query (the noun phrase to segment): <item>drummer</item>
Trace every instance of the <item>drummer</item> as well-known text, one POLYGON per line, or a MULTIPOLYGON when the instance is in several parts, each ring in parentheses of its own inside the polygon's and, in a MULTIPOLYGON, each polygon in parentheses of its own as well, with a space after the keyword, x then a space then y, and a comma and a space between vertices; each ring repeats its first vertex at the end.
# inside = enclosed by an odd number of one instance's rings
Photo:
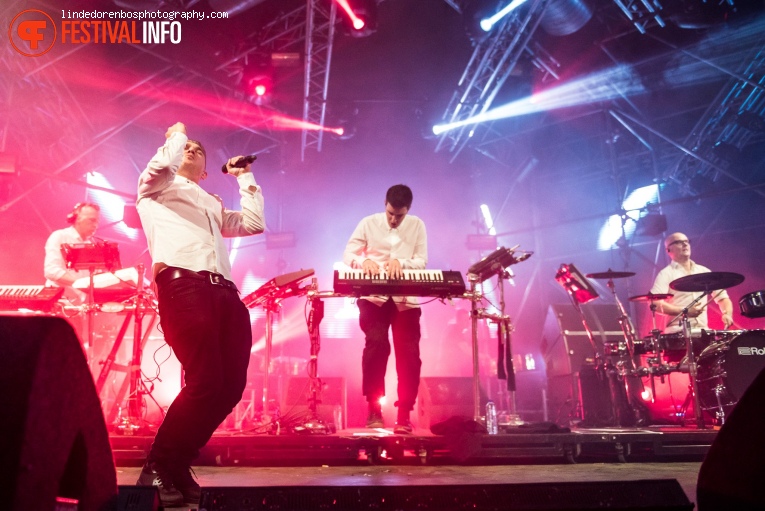
MULTIPOLYGON (((671 261, 668 265, 659 272, 651 289, 651 294, 673 294, 673 298, 657 302, 658 311, 672 318, 671 322, 665 327, 665 333, 673 333, 682 330, 681 320, 677 317, 685 307, 702 293, 684 292, 670 289, 670 282, 685 276, 710 272, 711 270, 691 260, 691 249, 690 242, 685 234, 677 232, 670 235, 666 238, 664 244, 671 261)), ((718 290, 698 302, 688 312, 691 330, 708 329, 707 303, 712 299, 717 303, 721 311, 723 323, 726 329, 733 324, 732 312, 733 306, 726 290, 718 290)))

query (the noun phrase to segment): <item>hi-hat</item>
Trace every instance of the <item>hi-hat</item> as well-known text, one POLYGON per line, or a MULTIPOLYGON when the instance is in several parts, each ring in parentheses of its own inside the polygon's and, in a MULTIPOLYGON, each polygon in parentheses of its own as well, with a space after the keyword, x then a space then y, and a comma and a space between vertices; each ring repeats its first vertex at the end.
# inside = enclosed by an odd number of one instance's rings
POLYGON ((683 277, 670 282, 669 286, 672 290, 687 292, 699 292, 726 289, 742 283, 745 279, 743 275, 731 272, 707 272, 683 277))
POLYGON ((648 293, 648 294, 633 296, 629 298, 629 301, 636 302, 652 302, 664 300, 671 298, 674 295, 670 294, 656 294, 648 293))
POLYGON ((620 272, 612 271, 609 267, 609 270, 605 272, 596 273, 592 273, 585 275, 589 278, 598 279, 606 279, 623 278, 635 276, 635 272, 620 272))

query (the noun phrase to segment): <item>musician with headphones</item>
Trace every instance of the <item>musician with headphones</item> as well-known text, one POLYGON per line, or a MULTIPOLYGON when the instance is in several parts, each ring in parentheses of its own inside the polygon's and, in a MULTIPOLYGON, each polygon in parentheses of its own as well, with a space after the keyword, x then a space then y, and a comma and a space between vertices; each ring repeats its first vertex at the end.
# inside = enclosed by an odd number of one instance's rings
POLYGON ((61 249, 62 244, 70 244, 93 243, 92 239, 98 227, 100 214, 100 208, 97 204, 85 202, 76 204, 66 218, 70 226, 53 232, 49 237, 45 245, 44 275, 46 279, 46 286, 57 286, 66 288, 64 296, 74 303, 78 304, 86 302, 87 295, 71 287, 73 282, 80 278, 89 276, 88 270, 75 270, 67 268, 61 249))
MULTIPOLYGON (((658 273, 651 289, 651 294, 673 294, 672 298, 667 301, 657 301, 658 311, 674 319, 667 326, 664 332, 669 333, 679 332, 682 328, 680 317, 675 319, 687 305, 691 303, 700 293, 676 291, 670 288, 669 284, 675 280, 690 275, 711 272, 709 268, 698 264, 691 260, 691 248, 689 239, 685 234, 677 232, 669 235, 665 240, 665 248, 671 260, 670 264, 658 273)), ((696 303, 688 312, 691 329, 708 329, 707 305, 709 300, 714 300, 719 306, 725 328, 730 327, 733 323, 732 312, 734 307, 725 289, 711 293, 711 298, 707 298, 696 303)))

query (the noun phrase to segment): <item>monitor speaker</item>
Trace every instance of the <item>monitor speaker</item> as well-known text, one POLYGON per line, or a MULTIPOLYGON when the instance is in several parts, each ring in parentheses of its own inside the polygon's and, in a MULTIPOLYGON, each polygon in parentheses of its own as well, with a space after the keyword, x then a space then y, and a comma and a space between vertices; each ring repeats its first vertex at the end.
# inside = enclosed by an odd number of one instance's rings
MULTIPOLYGON (((456 416, 472 418, 474 414, 473 379, 469 377, 421 377, 416 407, 417 413, 417 428, 430 429, 435 424, 456 416)), ((487 399, 485 393, 480 388, 480 410, 484 409, 487 399)))
POLYGON ((78 500, 78 511, 97 510, 116 503, 118 493, 116 473, 105 422, 93 380, 80 344, 71 326, 61 318, 26 316, 0 316, 0 401, 3 418, 0 425, 0 501, 7 510, 54 509, 58 497, 78 500))

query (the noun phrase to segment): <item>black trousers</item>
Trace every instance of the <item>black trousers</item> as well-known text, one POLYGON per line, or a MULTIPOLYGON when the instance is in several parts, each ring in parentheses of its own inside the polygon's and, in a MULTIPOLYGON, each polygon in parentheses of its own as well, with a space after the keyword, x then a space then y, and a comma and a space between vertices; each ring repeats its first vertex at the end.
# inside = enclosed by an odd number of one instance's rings
POLYGON ((418 391, 421 366, 419 343, 421 335, 420 328, 421 309, 415 308, 399 311, 391 298, 381 306, 361 298, 358 302, 360 314, 360 326, 365 335, 365 345, 362 356, 362 391, 368 401, 373 401, 385 395, 385 376, 388 359, 392 350, 387 331, 391 328, 395 353, 397 377, 398 406, 400 411, 411 411, 414 407, 418 391))
POLYGON ((248 310, 239 298, 236 290, 217 285, 203 278, 180 277, 171 280, 163 279, 162 272, 157 278, 160 322, 166 341, 173 349, 184 370, 185 385, 170 406, 152 446, 148 459, 171 465, 190 465, 218 427, 241 399, 245 387, 252 340, 252 334, 248 310))

